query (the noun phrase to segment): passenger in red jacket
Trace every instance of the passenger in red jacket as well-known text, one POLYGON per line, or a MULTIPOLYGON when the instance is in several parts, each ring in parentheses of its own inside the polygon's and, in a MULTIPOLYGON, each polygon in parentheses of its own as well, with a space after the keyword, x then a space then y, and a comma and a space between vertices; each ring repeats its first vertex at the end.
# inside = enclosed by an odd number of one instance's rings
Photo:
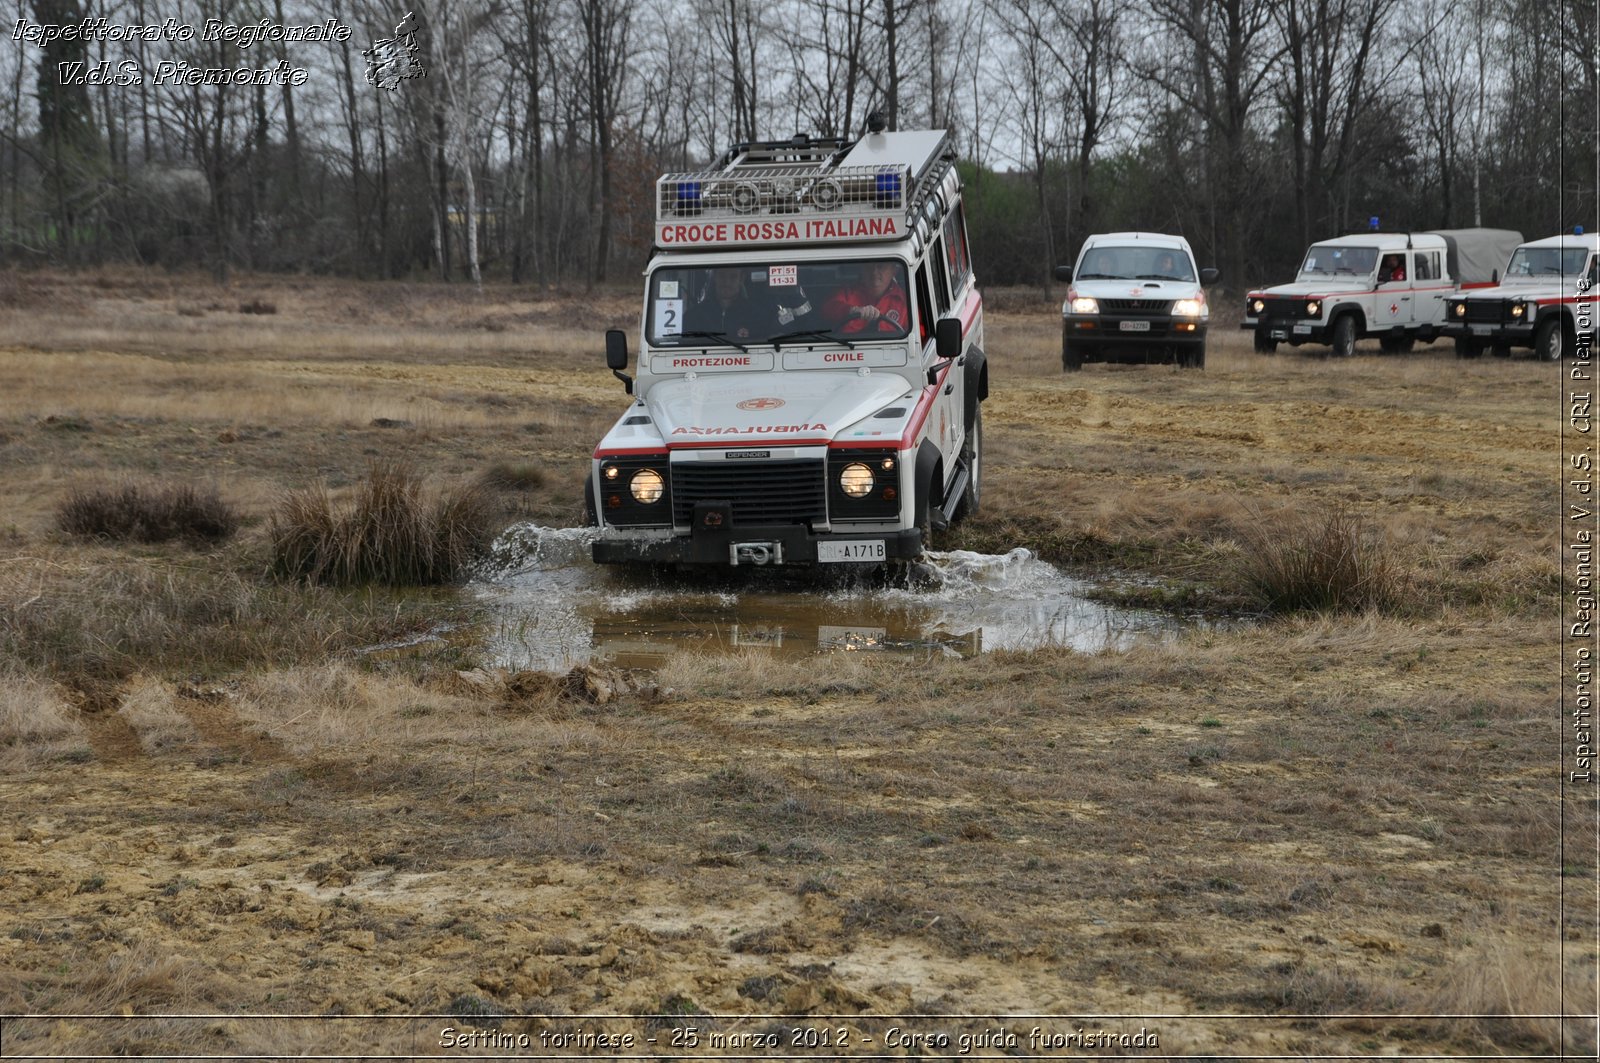
POLYGON ((909 305, 905 290, 900 280, 904 268, 894 261, 881 261, 868 264, 858 285, 842 289, 829 299, 824 308, 824 316, 840 333, 849 334, 865 332, 903 335, 909 326, 909 305))

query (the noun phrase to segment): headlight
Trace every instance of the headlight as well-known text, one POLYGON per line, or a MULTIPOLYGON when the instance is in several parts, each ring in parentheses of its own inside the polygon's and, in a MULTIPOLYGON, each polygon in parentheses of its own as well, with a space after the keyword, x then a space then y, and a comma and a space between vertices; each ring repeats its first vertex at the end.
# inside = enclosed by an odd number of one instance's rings
POLYGON ((1100 313, 1097 300, 1091 297, 1076 297, 1071 300, 1070 304, 1071 312, 1075 314, 1096 314, 1100 313))
POLYGON ((1464 318, 1466 311, 1466 304, 1461 301, 1450 303, 1452 315, 1458 318, 1464 318))
POLYGON ((863 498, 870 494, 874 485, 873 471, 867 465, 857 462, 851 462, 840 471, 839 480, 840 489, 849 497, 856 499, 863 498))
POLYGON ((1174 302, 1172 312, 1174 316, 1183 316, 1192 317, 1199 316, 1203 311, 1203 304, 1201 300, 1195 299, 1181 299, 1174 302))
POLYGON ((1515 319, 1519 319, 1523 317, 1526 311, 1525 304, 1520 304, 1511 305, 1511 316, 1515 319))
POLYGON ((630 482, 630 491, 635 501, 644 505, 653 504, 661 498, 664 492, 664 480, 660 473, 653 469, 645 468, 636 472, 630 482))
POLYGON ((1309 300, 1306 304, 1305 311, 1307 317, 1314 318, 1320 318, 1322 311, 1320 300, 1309 300))
POLYGON ((1254 315, 1259 315, 1264 312, 1265 306, 1264 300, 1258 298, 1250 301, 1249 304, 1250 312, 1254 315))

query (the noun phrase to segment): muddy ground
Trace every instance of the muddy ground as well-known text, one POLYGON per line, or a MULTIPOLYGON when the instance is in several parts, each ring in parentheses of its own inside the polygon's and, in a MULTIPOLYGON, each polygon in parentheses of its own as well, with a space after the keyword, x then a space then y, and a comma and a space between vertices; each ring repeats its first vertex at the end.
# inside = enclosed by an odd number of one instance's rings
POLYGON ((992 552, 1022 545, 1082 576, 1125 576, 1142 603, 1230 618, 1229 624, 1091 656, 1055 648, 961 659, 683 655, 608 692, 554 675, 486 671, 472 595, 300 592, 264 575, 266 528, 288 488, 351 485, 373 460, 404 457, 443 483, 504 466, 501 520, 574 525, 586 454, 625 401, 599 354, 606 325, 631 325, 631 296, 262 279, 218 289, 190 277, 18 275, 0 283, 0 635, 6 655, 0 706, 0 1008, 4 1021, 0 1053, 528 1054, 558 1043, 646 1055, 1148 1054, 1226 1056, 1591 1052, 1595 995, 1593 791, 1560 795, 1558 367, 1521 360, 1457 361, 1444 345, 1336 362, 1302 350, 1265 357, 1219 326, 1205 372, 1104 365, 1062 375, 1050 302, 1031 292, 994 292, 989 302, 986 511, 947 544, 992 552), (215 484, 245 519, 236 541, 218 548, 81 543, 56 530, 55 509, 68 489, 130 477, 215 484), (1349 515, 1388 570, 1392 594, 1354 614, 1269 615, 1243 584, 1250 556, 1332 513, 1349 515), (366 651, 444 620, 450 635, 412 648, 366 651))

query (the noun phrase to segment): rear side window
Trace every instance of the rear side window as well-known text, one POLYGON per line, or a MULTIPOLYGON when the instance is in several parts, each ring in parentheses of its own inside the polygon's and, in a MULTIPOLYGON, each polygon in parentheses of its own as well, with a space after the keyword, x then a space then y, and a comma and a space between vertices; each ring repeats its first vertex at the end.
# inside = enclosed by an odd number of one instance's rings
POLYGON ((953 293, 960 293, 965 286, 971 273, 962 206, 958 204, 946 219, 944 226, 944 240, 945 264, 949 277, 950 288, 953 293))
POLYGON ((1419 281, 1440 279, 1440 257, 1438 251, 1415 251, 1414 258, 1413 280, 1419 281))

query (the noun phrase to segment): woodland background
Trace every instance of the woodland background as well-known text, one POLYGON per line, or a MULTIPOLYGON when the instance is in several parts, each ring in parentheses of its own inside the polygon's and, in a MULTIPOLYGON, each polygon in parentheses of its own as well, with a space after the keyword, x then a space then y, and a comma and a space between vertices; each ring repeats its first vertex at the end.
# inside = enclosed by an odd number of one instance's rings
POLYGON ((1286 278, 1309 241, 1364 228, 1374 215, 1389 229, 1485 226, 1520 229, 1529 239, 1596 222, 1597 45, 1595 0, 701 0, 347 0, 195 2, 17 0, 0 44, 0 265, 126 263, 211 270, 222 280, 234 269, 586 286, 627 277, 649 256, 653 182, 660 171, 701 166, 736 140, 859 134, 870 110, 883 110, 893 128, 950 127, 962 147, 974 254, 985 283, 1049 285, 1049 270, 1092 232, 1132 228, 1184 233, 1231 288, 1286 278), (354 31, 346 43, 100 42, 58 41, 44 48, 19 37, 18 22, 71 23, 95 15, 122 24, 339 20, 354 31), (163 57, 202 67, 264 67, 286 59, 310 72, 302 86, 154 86, 148 75, 163 57), (412 3, 426 75, 386 92, 368 83, 362 49, 393 31, 412 3), (133 59, 147 75, 144 85, 61 85, 59 63, 133 59))

